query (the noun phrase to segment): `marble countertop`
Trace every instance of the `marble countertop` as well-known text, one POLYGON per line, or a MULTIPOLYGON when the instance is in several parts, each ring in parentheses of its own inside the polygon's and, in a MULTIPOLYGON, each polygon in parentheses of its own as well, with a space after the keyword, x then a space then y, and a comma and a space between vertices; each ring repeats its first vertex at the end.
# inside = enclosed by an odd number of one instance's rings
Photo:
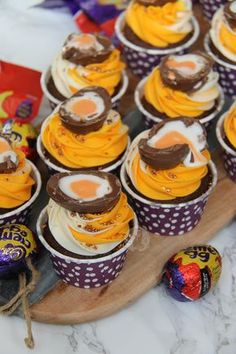
MULTIPOLYGON (((235 236, 236 222, 234 222, 217 235, 211 242, 221 253, 223 257, 223 272, 217 287, 209 294, 199 301, 194 303, 178 303, 166 295, 163 286, 158 286, 150 291, 135 303, 114 316, 93 323, 71 326, 61 326, 32 323, 36 346, 34 350, 34 354, 45 354, 49 353, 66 354, 78 353, 83 354, 206 354, 236 354, 236 234, 235 236)), ((76 29, 69 13, 61 10, 57 12, 29 7, 36 0, 0 0, 0 29, 1 59, 27 66, 40 70, 46 69, 63 41, 65 36, 76 29)), ((24 345, 25 327, 24 321, 15 317, 8 318, 0 316, 1 352, 8 354, 15 352, 19 354, 30 352, 24 345)), ((48 109, 45 103, 41 115, 48 109)))

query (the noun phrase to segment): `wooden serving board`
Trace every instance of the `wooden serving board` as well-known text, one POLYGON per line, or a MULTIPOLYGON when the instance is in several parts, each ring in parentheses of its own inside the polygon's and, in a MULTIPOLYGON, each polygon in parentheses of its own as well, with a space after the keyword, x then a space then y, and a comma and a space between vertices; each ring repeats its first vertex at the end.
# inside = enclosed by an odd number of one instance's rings
POLYGON ((219 181, 217 186, 209 200, 205 212, 199 225, 192 231, 182 236, 171 237, 155 236, 150 234, 150 243, 145 248, 139 237, 133 251, 129 252, 124 268, 121 274, 112 284, 96 289, 79 289, 65 284, 61 282, 42 300, 38 303, 32 306, 31 310, 32 318, 37 321, 48 323, 63 324, 74 324, 96 320, 110 315, 120 310, 133 302, 150 289, 159 283, 161 278, 163 267, 166 261, 176 252, 188 246, 208 243, 211 238, 234 218, 236 211, 236 185, 230 179, 226 177, 220 162, 218 160, 219 181))

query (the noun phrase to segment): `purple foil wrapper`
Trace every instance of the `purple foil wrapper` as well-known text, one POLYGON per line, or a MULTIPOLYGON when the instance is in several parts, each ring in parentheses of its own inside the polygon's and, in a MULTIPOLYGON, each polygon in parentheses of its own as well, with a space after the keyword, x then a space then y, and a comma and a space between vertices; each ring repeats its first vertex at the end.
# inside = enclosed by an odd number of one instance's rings
POLYGON ((115 5, 109 4, 105 5, 101 4, 100 5, 98 0, 76 0, 72 1, 68 2, 74 4, 74 8, 72 8, 71 4, 70 6, 74 13, 76 7, 77 7, 77 11, 80 9, 84 11, 87 15, 97 23, 102 24, 107 21, 119 15, 122 10, 119 10, 115 5))
POLYGON ((135 193, 129 185, 124 164, 121 169, 121 181, 123 186, 128 194, 130 202, 138 218, 139 224, 140 227, 154 234, 164 236, 174 236, 181 235, 192 230, 199 223, 209 196, 216 184, 217 180, 217 171, 212 161, 209 165, 213 174, 213 181, 207 192, 197 199, 177 205, 173 204, 156 204, 148 200, 143 196, 141 197, 135 193))
POLYGON ((29 221, 29 216, 32 210, 34 203, 36 200, 40 192, 42 183, 40 174, 39 172, 33 163, 29 161, 31 165, 32 169, 32 176, 36 182, 36 189, 30 200, 21 206, 12 211, 0 215, 0 226, 2 226, 6 224, 22 224, 29 225, 30 219, 29 221))
POLYGON ((224 134, 223 129, 223 123, 227 113, 225 113, 219 120, 216 127, 216 133, 218 141, 220 144, 223 150, 223 160, 225 169, 228 175, 234 183, 235 181, 236 183, 236 152, 232 148, 227 145, 223 138, 224 134))
POLYGON ((212 20, 212 18, 214 14, 219 8, 220 7, 228 1, 226 0, 199 0, 200 5, 201 4, 204 15, 208 20, 212 20))
MULTIPOLYGON (((49 92, 47 87, 47 83, 51 75, 51 70, 49 66, 49 69, 43 73, 42 73, 40 81, 41 87, 44 94, 47 98, 49 102, 51 109, 53 110, 63 101, 61 101, 56 98, 49 92)), ((122 77, 122 83, 121 87, 119 91, 116 95, 111 98, 112 102, 112 108, 115 109, 119 106, 121 98, 124 96, 127 90, 129 83, 128 74, 124 71, 123 70, 122 77)))
MULTIPOLYGON (((136 105, 139 111, 141 112, 143 121, 146 128, 146 129, 150 129, 156 124, 162 121, 164 119, 154 116, 145 109, 142 104, 142 100, 145 82, 147 78, 145 78, 137 85, 134 96, 136 105)), ((221 111, 223 107, 225 99, 224 98, 224 94, 222 90, 221 91, 221 96, 218 103, 217 107, 215 111, 204 118, 200 119, 200 123, 204 125, 207 131, 209 132, 212 125, 213 121, 216 117, 221 111)))
MULTIPOLYGON (((59 172, 67 172, 71 170, 69 170, 62 168, 59 167, 54 164, 48 159, 45 156, 42 150, 42 146, 41 137, 39 136, 37 140, 37 150, 38 154, 41 159, 45 164, 47 168, 49 175, 51 176, 59 172)), ((120 159, 120 160, 117 161, 112 165, 103 169, 103 171, 112 173, 116 175, 117 176, 119 176, 121 166, 125 159, 127 155, 130 144, 130 139, 129 139, 127 148, 126 149, 126 150, 120 159)))
POLYGON ((192 37, 189 41, 182 45, 178 47, 170 49, 157 50, 153 49, 147 49, 139 47, 128 41, 124 36, 122 32, 122 29, 124 25, 124 13, 118 17, 116 22, 115 29, 116 34, 119 40, 123 46, 123 53, 127 64, 131 71, 136 75, 142 78, 148 75, 152 70, 152 69, 158 65, 163 57, 169 54, 183 54, 187 53, 189 48, 197 39, 199 35, 199 27, 198 23, 193 16, 194 33, 192 37))
POLYGON ((214 59, 215 63, 215 68, 218 73, 219 73, 220 77, 219 82, 226 96, 227 96, 233 99, 236 99, 236 64, 234 65, 228 63, 219 58, 212 52, 210 47, 209 44, 209 35, 207 34, 204 40, 204 43, 205 51, 214 59))
POLYGON ((96 288, 111 283, 120 273, 123 267, 129 247, 131 246, 136 235, 138 228, 137 222, 135 219, 134 227, 132 231, 132 236, 125 246, 113 254, 96 259, 90 260, 89 259, 85 260, 74 259, 63 255, 59 253, 50 247, 45 240, 42 234, 41 229, 47 218, 45 208, 41 213, 37 223, 37 230, 40 240, 44 246, 50 253, 55 271, 64 282, 71 285, 82 288, 96 288))

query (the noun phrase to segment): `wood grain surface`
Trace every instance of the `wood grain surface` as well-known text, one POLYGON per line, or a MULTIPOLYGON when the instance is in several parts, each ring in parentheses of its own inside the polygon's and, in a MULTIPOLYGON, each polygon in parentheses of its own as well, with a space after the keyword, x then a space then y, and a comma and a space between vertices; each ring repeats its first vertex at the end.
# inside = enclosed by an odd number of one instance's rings
POLYGON ((188 246, 208 243, 214 235, 234 218, 236 211, 236 185, 230 179, 226 177, 221 165, 218 161, 219 173, 219 182, 208 202, 205 212, 199 225, 192 231, 182 236, 171 237, 155 236, 145 232, 140 232, 139 236, 133 248, 129 253, 123 270, 121 274, 112 284, 96 289, 79 289, 65 284, 61 282, 40 302, 32 306, 31 310, 32 318, 37 321, 48 323, 65 324, 72 324, 86 322, 99 319, 112 314, 118 311, 132 303, 150 289, 159 283, 164 265, 170 256, 176 252, 188 246))

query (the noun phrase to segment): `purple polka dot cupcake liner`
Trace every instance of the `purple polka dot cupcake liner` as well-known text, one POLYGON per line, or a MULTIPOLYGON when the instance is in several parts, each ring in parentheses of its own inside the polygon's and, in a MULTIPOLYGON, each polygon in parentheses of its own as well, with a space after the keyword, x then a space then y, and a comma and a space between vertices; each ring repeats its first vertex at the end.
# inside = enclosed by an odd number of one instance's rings
POLYGON ((199 222, 204 211, 207 201, 217 182, 217 171, 213 162, 208 163, 213 176, 212 184, 206 192, 194 200, 176 205, 177 204, 159 204, 152 201, 148 200, 143 196, 137 195, 131 188, 128 182, 128 178, 125 170, 125 166, 123 163, 121 170, 121 182, 129 197, 130 202, 137 216, 140 227, 156 235, 165 236, 176 236, 185 234, 195 228, 199 222))
POLYGON ((215 63, 215 67, 216 71, 219 73, 220 79, 219 77, 219 82, 225 95, 233 99, 236 99, 236 65, 230 64, 217 57, 211 50, 209 43, 209 35, 206 35, 204 42, 204 46, 207 53, 214 59, 215 63))
POLYGON ((22 224, 29 225, 30 220, 29 217, 33 207, 34 203, 36 200, 40 192, 42 184, 41 177, 40 173, 36 167, 32 162, 28 160, 31 166, 32 170, 31 177, 35 180, 36 184, 36 187, 34 193, 30 199, 25 203, 21 206, 12 211, 10 211, 6 213, 0 215, 0 226, 2 226, 6 224, 22 224))
POLYGON ((214 14, 219 8, 221 6, 227 2, 226 0, 199 0, 200 5, 201 4, 204 16, 209 20, 212 20, 214 14))
MULTIPOLYGON (((63 101, 61 101, 53 96, 49 91, 47 85, 49 79, 51 75, 51 68, 49 67, 46 71, 42 73, 40 81, 41 85, 41 88, 44 94, 47 98, 49 102, 51 109, 53 110, 63 101)), ((127 90, 129 82, 128 76, 126 72, 127 71, 123 71, 122 76, 122 83, 121 87, 119 91, 115 96, 111 98, 112 102, 112 107, 113 109, 117 109, 119 105, 121 99, 125 94, 127 90)))
POLYGON ((220 144, 223 150, 223 160, 225 169, 228 175, 231 179, 232 181, 236 183, 236 151, 234 151, 231 147, 227 145, 223 138, 224 135, 223 130, 223 126, 224 120, 227 114, 226 112, 219 120, 216 127, 216 133, 218 141, 220 144))
MULTIPOLYGON (((140 81, 136 88, 134 96, 135 102, 138 109, 141 112, 146 129, 151 129, 155 124, 159 123, 164 119, 153 115, 146 110, 142 103, 142 98, 144 94, 144 86, 147 79, 148 78, 144 78, 144 79, 140 81)), ((224 94, 223 90, 221 88, 221 93, 218 102, 217 106, 214 112, 213 112, 207 116, 201 119, 199 119, 200 123, 204 125, 208 132, 213 122, 213 121, 222 110, 225 101, 224 94)))
POLYGON ((132 73, 142 78, 148 75, 152 70, 152 69, 158 65, 163 57, 169 54, 185 54, 188 50, 191 45, 196 41, 199 35, 199 25, 197 21, 193 16, 192 21, 194 28, 194 32, 192 37, 184 44, 178 47, 169 49, 148 49, 140 47, 132 43, 126 39, 122 32, 124 25, 124 12, 118 18, 116 22, 115 28, 116 34, 119 40, 123 46, 123 54, 126 62, 132 73))
POLYGON ((86 289, 93 288, 97 288, 110 283, 119 275, 123 268, 128 251, 134 240, 138 231, 138 225, 137 220, 135 217, 130 240, 120 249, 112 254, 95 259, 77 259, 66 256, 58 252, 49 245, 45 240, 42 233, 42 227, 45 223, 47 219, 46 208, 40 214, 37 224, 37 232, 40 240, 46 249, 49 251, 55 271, 62 280, 67 284, 86 289))
MULTIPOLYGON (((45 164, 47 168, 49 175, 51 176, 57 173, 66 172, 70 172, 70 170, 58 166, 53 163, 45 156, 43 151, 42 148, 42 142, 40 134, 37 140, 37 146, 36 144, 38 154, 40 158, 45 164)), ((120 159, 118 160, 113 164, 101 170, 103 171, 112 173, 118 176, 119 176, 120 172, 120 168, 126 157, 129 149, 130 143, 130 137, 128 143, 126 150, 120 159)))

